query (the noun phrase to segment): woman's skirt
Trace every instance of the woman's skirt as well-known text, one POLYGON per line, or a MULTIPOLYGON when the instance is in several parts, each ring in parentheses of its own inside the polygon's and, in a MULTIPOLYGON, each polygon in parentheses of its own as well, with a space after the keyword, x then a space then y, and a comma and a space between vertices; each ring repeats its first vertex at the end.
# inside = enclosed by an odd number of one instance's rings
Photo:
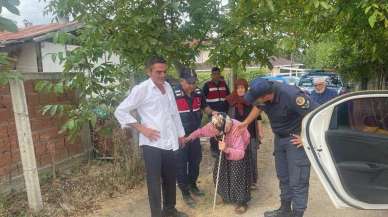
MULTIPOLYGON (((226 203, 230 203, 243 204, 247 203, 251 198, 250 192, 251 180, 251 173, 249 167, 250 163, 246 154, 242 160, 234 161, 225 159, 225 155, 223 152, 220 169, 220 173, 218 187, 218 193, 226 203)), ((213 173, 213 178, 215 184, 216 181, 218 166, 218 158, 215 162, 213 173)))

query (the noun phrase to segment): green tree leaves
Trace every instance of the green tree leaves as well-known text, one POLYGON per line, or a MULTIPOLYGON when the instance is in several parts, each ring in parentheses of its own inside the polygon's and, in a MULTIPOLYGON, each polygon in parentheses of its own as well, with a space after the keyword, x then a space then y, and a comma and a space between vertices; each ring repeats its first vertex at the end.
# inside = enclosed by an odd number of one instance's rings
MULTIPOLYGON (((195 59, 201 49, 208 47, 208 42, 216 31, 221 17, 219 9, 220 0, 176 0, 166 1, 158 0, 154 1, 148 0, 135 1, 119 0, 106 1, 102 0, 50 0, 46 9, 58 17, 71 16, 84 26, 76 32, 76 39, 70 35, 58 34, 54 37, 54 42, 67 44, 69 43, 79 45, 79 47, 65 53, 52 54, 52 58, 63 60, 65 70, 60 85, 50 84, 38 84, 36 88, 61 92, 71 90, 77 90, 80 98, 78 106, 67 112, 69 120, 61 130, 72 135, 85 123, 89 123, 94 126, 100 120, 113 120, 113 110, 126 93, 130 84, 134 82, 130 78, 144 77, 143 66, 146 59, 153 55, 164 56, 177 69, 183 65, 194 65, 195 59)), ((56 114, 59 108, 53 105, 45 109, 45 114, 56 114)))
MULTIPOLYGON (((3 8, 5 8, 10 12, 14 14, 19 15, 19 11, 16 7, 20 4, 19 0, 3 0, 1 1, 0 2, 0 14, 3 10, 3 8)), ((17 31, 17 27, 14 21, 13 21, 2 16, 0 16, 0 31, 10 31, 14 32, 17 31)))

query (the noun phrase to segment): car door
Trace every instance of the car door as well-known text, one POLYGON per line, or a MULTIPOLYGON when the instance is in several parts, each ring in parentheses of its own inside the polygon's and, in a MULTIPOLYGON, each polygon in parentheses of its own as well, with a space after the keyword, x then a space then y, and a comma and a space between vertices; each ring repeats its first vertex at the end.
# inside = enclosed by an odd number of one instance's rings
POLYGON ((388 91, 363 91, 340 96, 319 107, 310 113, 303 119, 302 128, 302 135, 305 150, 310 161, 319 178, 336 207, 353 207, 361 209, 388 209, 388 91))

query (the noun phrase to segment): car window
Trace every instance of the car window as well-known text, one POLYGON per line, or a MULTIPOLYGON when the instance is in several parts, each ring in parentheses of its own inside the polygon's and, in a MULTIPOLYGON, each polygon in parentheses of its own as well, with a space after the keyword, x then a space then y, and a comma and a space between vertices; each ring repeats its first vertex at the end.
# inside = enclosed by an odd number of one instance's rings
POLYGON ((334 88, 338 88, 343 86, 343 84, 341 80, 338 76, 339 75, 332 75, 328 76, 324 75, 306 75, 300 79, 299 86, 306 87, 311 87, 313 86, 313 82, 315 78, 321 78, 323 77, 326 81, 327 86, 330 87, 334 88))
POLYGON ((343 86, 341 80, 337 77, 339 76, 330 76, 326 78, 327 84, 330 87, 341 87, 343 86))
POLYGON ((383 204, 388 203, 388 110, 388 97, 365 98, 355 99, 337 105, 334 109, 329 128, 325 133, 325 138, 327 146, 331 154, 343 187, 352 198, 371 204, 383 204))
POLYGON ((332 129, 336 128, 348 128, 359 131, 380 134, 388 136, 388 98, 366 98, 364 99, 357 99, 341 104, 335 108, 336 111, 334 116, 332 117, 338 120, 332 120, 332 125, 332 129), (338 123, 335 126, 333 123, 338 123))
POLYGON ((299 84, 299 86, 306 87, 311 87, 313 86, 313 82, 312 78, 308 77, 306 78, 301 78, 299 84))

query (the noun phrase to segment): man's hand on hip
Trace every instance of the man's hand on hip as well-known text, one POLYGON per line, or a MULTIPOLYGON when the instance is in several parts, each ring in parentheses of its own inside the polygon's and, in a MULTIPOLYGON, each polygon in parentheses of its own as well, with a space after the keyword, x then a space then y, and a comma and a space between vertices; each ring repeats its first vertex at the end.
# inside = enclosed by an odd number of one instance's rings
POLYGON ((290 140, 291 143, 297 146, 297 148, 303 147, 303 143, 302 139, 300 135, 293 134, 292 136, 294 137, 290 140))
POLYGON ((154 129, 146 127, 138 123, 134 124, 131 124, 131 126, 135 128, 138 132, 142 134, 151 141, 157 141, 160 137, 160 132, 154 129))

